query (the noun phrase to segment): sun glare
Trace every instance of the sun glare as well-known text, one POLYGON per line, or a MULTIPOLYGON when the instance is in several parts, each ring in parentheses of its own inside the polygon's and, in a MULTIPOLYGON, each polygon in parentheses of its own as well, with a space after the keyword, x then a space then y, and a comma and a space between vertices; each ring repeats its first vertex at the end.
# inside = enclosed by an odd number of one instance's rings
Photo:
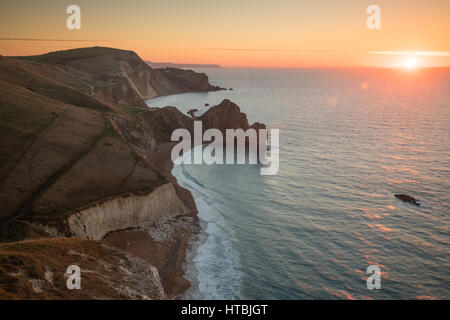
POLYGON ((418 60, 415 58, 413 58, 409 57, 411 58, 406 58, 403 63, 403 68, 410 70, 414 69, 418 67, 418 60))

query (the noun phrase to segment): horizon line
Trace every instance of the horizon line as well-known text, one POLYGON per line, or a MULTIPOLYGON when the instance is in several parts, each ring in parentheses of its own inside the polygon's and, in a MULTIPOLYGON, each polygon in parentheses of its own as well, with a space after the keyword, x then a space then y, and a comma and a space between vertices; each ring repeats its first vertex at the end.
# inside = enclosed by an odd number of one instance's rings
MULTIPOLYGON (((383 51, 372 51, 350 50, 316 50, 294 49, 279 49, 257 48, 162 48, 165 49, 187 49, 194 50, 217 51, 251 51, 259 52, 257 51, 270 52, 288 52, 311 53, 342 53, 365 54, 388 55, 403 55, 426 56, 439 56, 450 57, 450 51, 423 51, 418 50, 402 51, 391 51, 387 50, 383 51)), ((0 41, 28 41, 71 42, 148 42, 151 40, 139 40, 135 41, 125 40, 115 40, 93 39, 58 39, 36 38, 24 38, 4 37, 0 37, 0 41)))
MULTIPOLYGON (((164 48, 162 49, 185 50, 214 51, 229 51, 252 52, 295 52, 301 54, 316 53, 331 54, 335 53, 346 54, 383 55, 399 56, 422 57, 441 57, 446 58, 450 57, 450 51, 428 51, 424 50, 394 51, 390 50, 378 51, 342 50, 312 50, 290 49, 245 48, 164 48)), ((191 62, 175 62, 167 61, 163 62, 151 61, 155 63, 190 64, 195 65, 207 65, 216 64, 223 68, 238 68, 293 69, 356 69, 360 68, 383 69, 396 69, 396 66, 360 65, 332 65, 292 66, 276 66, 266 65, 256 66, 234 65, 225 65, 219 62, 213 63, 191 62)), ((130 41, 114 40, 86 39, 58 39, 36 38, 0 37, 0 41, 21 41, 44 42, 73 42, 77 43, 86 42, 101 42, 105 43, 130 42, 151 42, 147 40, 130 41)), ((445 69, 450 68, 450 64, 449 65, 423 66, 418 69, 445 69)), ((149 60, 148 56, 141 58, 144 60, 149 60)), ((131 50, 136 52, 135 48, 121 50, 131 50)), ((93 47, 102 46, 93 44, 93 47)), ((157 49, 149 47, 150 50, 157 49)), ((56 50, 63 51, 71 49, 56 50)), ((48 48, 47 52, 52 52, 48 48)), ((19 55, 13 55, 12 57, 16 57, 19 55)), ((73 49, 82 49, 78 47, 73 49)))

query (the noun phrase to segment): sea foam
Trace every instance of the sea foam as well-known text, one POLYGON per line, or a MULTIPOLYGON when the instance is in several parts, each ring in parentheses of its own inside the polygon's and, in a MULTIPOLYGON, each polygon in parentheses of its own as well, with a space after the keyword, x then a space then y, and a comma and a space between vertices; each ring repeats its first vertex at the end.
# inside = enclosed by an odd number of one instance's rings
MULTIPOLYGON (((186 298, 203 299, 240 299, 242 294, 240 294, 243 275, 240 269, 239 254, 237 250, 233 247, 233 233, 228 223, 210 200, 207 188, 190 175, 188 171, 188 166, 181 164, 173 167, 172 174, 181 186, 192 192, 198 211, 198 216, 201 222, 202 230, 200 234, 192 244, 192 252, 188 253, 188 257, 193 259, 187 262, 186 271, 185 275, 191 283, 192 287, 186 294, 186 298)), ((182 157, 190 157, 192 152, 187 152, 182 157)))

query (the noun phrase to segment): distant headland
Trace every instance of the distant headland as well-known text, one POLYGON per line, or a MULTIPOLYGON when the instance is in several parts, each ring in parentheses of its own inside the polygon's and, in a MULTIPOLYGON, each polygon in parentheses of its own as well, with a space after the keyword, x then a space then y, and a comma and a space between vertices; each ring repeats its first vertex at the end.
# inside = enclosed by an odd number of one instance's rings
POLYGON ((218 64, 197 64, 181 63, 161 62, 154 62, 146 60, 145 62, 148 64, 153 68, 168 68, 166 67, 175 68, 222 68, 222 66, 218 64))

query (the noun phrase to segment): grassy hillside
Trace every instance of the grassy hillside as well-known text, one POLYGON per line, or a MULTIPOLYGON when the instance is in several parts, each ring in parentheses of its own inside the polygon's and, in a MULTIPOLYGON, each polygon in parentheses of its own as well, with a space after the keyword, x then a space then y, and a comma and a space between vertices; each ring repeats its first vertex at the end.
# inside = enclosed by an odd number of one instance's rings
POLYGON ((34 230, 30 226, 30 222, 48 223, 58 225, 66 214, 76 209, 116 195, 132 193, 149 192, 167 181, 141 157, 143 150, 152 148, 156 144, 149 128, 134 116, 129 115, 137 108, 123 107, 82 91, 82 84, 72 72, 49 65, 37 65, 33 62, 0 57, 0 235, 3 240, 19 240, 33 235, 34 230), (67 84, 61 83, 53 78, 66 75, 67 84), (75 83, 75 87, 71 87, 68 83, 75 83), (134 139, 131 134, 138 135, 134 139))
POLYGON ((53 67, 63 72, 73 74, 67 80, 59 78, 66 84, 74 85, 81 90, 86 90, 86 84, 92 94, 123 106, 145 106, 143 100, 158 96, 193 91, 210 91, 221 89, 210 84, 206 75, 187 70, 173 68, 163 69, 153 69, 138 56, 135 52, 131 51, 100 47, 90 47, 77 49, 54 52, 37 56, 15 57, 20 60, 53 67), (77 80, 81 83, 76 85, 77 80))
POLYGON ((165 297, 159 278, 155 269, 146 262, 95 241, 76 239, 49 239, 0 244, 0 297, 4 299, 137 299, 141 298, 164 299, 165 297), (72 265, 78 265, 81 270, 81 290, 68 290, 67 285, 67 268, 72 265))

